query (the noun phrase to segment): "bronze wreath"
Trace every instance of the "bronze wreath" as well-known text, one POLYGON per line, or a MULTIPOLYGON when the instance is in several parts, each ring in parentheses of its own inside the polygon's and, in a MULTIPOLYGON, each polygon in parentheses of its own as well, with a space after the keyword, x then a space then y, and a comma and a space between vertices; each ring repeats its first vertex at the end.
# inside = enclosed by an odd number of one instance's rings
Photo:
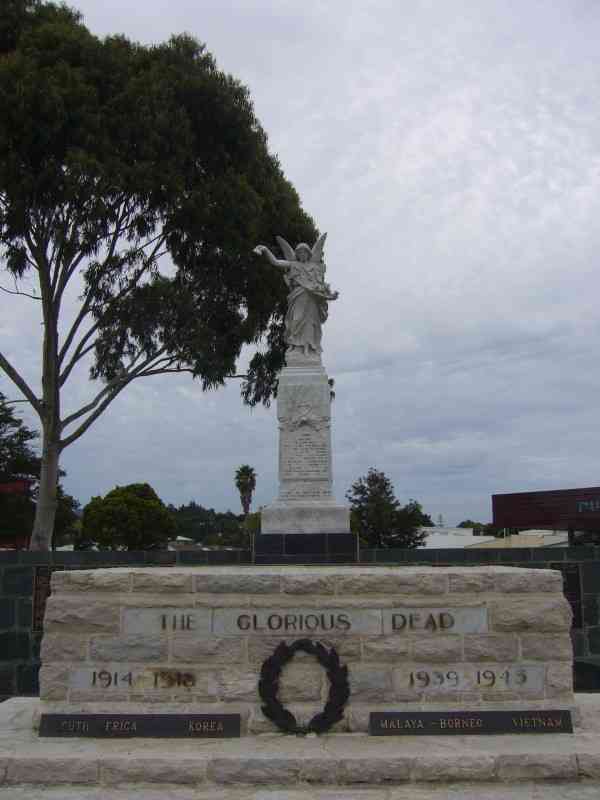
POLYGON ((265 716, 269 719, 282 731, 302 735, 313 732, 319 734, 328 731, 332 726, 343 718, 344 708, 350 694, 347 665, 341 666, 337 652, 333 646, 330 651, 320 642, 307 639, 300 639, 289 645, 285 642, 279 644, 272 655, 263 662, 258 687, 263 704, 261 708, 265 716), (279 681, 283 667, 290 661, 299 650, 315 656, 326 671, 330 684, 329 695, 323 711, 315 715, 306 726, 299 726, 295 717, 278 699, 279 681))

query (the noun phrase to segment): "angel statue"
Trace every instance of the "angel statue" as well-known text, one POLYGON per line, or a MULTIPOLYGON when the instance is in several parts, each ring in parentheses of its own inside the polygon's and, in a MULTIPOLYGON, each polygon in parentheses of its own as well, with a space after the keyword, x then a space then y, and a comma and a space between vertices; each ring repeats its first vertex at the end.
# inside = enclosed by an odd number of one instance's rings
POLYGON ((284 270, 284 279, 289 290, 288 299, 288 307, 285 319, 285 339, 288 351, 296 351, 307 357, 321 354, 322 324, 326 321, 328 314, 328 302, 338 298, 339 292, 333 292, 324 279, 326 268, 323 259, 323 249, 327 234, 323 233, 312 248, 307 243, 300 243, 294 250, 286 240, 279 236, 275 236, 286 259, 277 259, 267 247, 260 245, 254 248, 254 252, 259 255, 265 255, 271 264, 284 270))

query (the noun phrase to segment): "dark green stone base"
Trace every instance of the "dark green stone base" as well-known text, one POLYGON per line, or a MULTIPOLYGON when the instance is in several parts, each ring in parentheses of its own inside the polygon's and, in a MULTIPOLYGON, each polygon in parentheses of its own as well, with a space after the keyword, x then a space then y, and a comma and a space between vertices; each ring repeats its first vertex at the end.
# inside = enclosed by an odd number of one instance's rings
POLYGON ((281 534, 271 533, 256 536, 253 561, 257 564, 327 564, 354 563, 358 561, 357 535, 351 533, 329 534, 325 533, 303 534, 281 534))

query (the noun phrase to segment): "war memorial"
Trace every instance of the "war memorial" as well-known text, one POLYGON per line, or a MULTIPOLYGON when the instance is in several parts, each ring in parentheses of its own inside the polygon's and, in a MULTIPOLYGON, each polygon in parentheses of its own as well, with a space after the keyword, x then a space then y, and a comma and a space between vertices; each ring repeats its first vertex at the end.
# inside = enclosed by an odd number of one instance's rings
POLYGON ((330 302, 338 298, 325 280, 322 236, 313 248, 301 243, 294 249, 281 238, 282 260, 262 245, 255 252, 283 271, 290 292, 286 321, 287 363, 281 375, 277 407, 279 430, 279 495, 264 512, 252 566, 123 568, 55 571, 45 616, 39 699, 12 699, 0 705, 0 798, 138 798, 242 800, 409 800, 453 798, 590 798, 600 796, 600 727, 595 696, 572 694, 571 609, 563 594, 561 573, 553 570, 500 567, 437 567, 369 566, 360 563, 347 509, 336 503, 332 490, 330 382, 321 360, 321 333, 330 302))

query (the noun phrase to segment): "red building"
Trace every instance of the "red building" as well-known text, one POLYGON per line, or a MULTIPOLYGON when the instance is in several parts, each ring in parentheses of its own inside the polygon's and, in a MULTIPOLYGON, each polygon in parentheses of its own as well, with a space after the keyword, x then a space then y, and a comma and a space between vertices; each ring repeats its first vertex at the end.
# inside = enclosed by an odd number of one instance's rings
POLYGON ((596 532, 600 533, 600 486, 562 490, 514 493, 508 494, 497 494, 492 496, 493 523, 496 528, 565 530, 569 531, 571 539, 575 531, 596 532))
MULTIPOLYGON (((27 550, 29 546, 31 531, 16 531, 3 535, 0 539, 0 548, 5 549, 14 549, 18 550, 22 549, 27 550)), ((28 494, 34 481, 27 479, 18 479, 0 483, 0 494, 14 494, 23 496, 28 494)))

